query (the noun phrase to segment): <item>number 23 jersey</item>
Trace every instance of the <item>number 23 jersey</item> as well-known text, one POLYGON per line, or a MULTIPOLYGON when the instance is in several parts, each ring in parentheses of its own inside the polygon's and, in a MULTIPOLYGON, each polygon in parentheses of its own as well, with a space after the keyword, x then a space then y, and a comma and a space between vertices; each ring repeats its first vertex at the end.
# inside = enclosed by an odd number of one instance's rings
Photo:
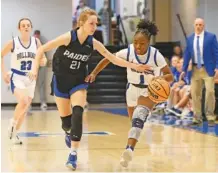
POLYGON ((23 45, 19 37, 14 37, 13 40, 13 47, 11 57, 11 69, 14 69, 18 71, 27 72, 31 71, 33 66, 35 65, 35 59, 37 48, 37 43, 35 38, 34 37, 30 37, 29 45, 26 47, 23 45))
POLYGON ((58 47, 53 57, 53 70, 54 74, 59 75, 74 75, 79 76, 83 78, 87 75, 87 69, 86 67, 90 57, 93 51, 93 38, 92 36, 88 36, 86 40, 85 40, 83 44, 80 43, 77 36, 77 30, 72 30, 71 33, 71 40, 69 44, 70 45, 65 46, 65 45, 58 47))

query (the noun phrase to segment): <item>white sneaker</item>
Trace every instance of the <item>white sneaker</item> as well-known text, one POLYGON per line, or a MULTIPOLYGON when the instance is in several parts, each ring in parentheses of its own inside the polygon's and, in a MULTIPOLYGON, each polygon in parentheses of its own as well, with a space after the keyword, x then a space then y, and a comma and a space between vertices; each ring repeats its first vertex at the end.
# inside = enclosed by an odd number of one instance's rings
POLYGON ((129 162, 132 160, 133 155, 133 151, 130 149, 126 149, 123 153, 121 157, 120 163, 123 167, 127 167, 129 162))
POLYGON ((12 143, 16 145, 22 145, 23 143, 18 136, 17 134, 13 139, 12 137, 12 143))
POLYGON ((40 107, 42 111, 48 110, 47 109, 47 104, 46 103, 42 103, 40 107))

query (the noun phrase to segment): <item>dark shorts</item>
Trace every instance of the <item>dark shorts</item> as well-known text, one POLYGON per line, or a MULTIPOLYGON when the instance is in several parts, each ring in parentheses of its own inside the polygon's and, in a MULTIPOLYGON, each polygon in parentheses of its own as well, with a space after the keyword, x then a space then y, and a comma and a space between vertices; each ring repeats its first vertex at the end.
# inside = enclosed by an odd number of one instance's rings
POLYGON ((53 75, 52 81, 51 84, 51 95, 55 95, 56 97, 67 98, 65 99, 70 99, 70 96, 74 93, 79 90, 86 89, 88 88, 89 84, 84 82, 84 78, 83 80, 74 79, 74 80, 71 78, 64 78, 60 76, 53 75))

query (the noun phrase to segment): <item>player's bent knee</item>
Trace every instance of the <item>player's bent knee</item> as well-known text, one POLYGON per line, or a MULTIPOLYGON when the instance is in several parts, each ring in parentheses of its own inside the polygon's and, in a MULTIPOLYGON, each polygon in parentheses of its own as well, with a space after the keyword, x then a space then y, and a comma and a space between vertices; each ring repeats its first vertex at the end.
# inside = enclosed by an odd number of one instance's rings
POLYGON ((132 119, 134 120, 135 119, 139 119, 143 121, 144 123, 146 121, 150 111, 147 107, 142 105, 138 105, 135 109, 133 113, 133 115, 132 119))
POLYGON ((62 129, 65 131, 69 131, 71 128, 71 122, 72 114, 69 115, 65 117, 61 117, 62 123, 62 129))
POLYGON ((80 106, 74 106, 73 109, 72 113, 73 112, 71 119, 71 130, 70 134, 72 142, 73 141, 80 141, 82 136, 82 127, 83 111, 84 111, 82 107, 80 106))
POLYGON ((28 98, 29 97, 24 97, 20 99, 18 103, 24 107, 28 106, 29 105, 28 98))
POLYGON ((138 105, 135 109, 133 113, 132 123, 132 127, 129 132, 128 137, 128 138, 132 138, 137 140, 137 142, 139 138, 142 130, 144 126, 144 122, 146 121, 149 114, 149 109, 146 107, 142 105, 138 105))

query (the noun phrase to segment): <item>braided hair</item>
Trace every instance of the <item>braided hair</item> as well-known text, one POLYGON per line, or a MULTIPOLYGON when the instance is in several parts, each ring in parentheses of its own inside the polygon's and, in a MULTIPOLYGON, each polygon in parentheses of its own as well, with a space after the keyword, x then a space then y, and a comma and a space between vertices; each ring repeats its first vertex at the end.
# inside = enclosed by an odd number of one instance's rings
POLYGON ((144 34, 150 41, 151 36, 153 35, 153 36, 157 35, 158 31, 159 31, 155 23, 151 21, 147 20, 143 20, 141 19, 138 24, 137 27, 137 31, 136 29, 135 35, 139 33, 144 34))

